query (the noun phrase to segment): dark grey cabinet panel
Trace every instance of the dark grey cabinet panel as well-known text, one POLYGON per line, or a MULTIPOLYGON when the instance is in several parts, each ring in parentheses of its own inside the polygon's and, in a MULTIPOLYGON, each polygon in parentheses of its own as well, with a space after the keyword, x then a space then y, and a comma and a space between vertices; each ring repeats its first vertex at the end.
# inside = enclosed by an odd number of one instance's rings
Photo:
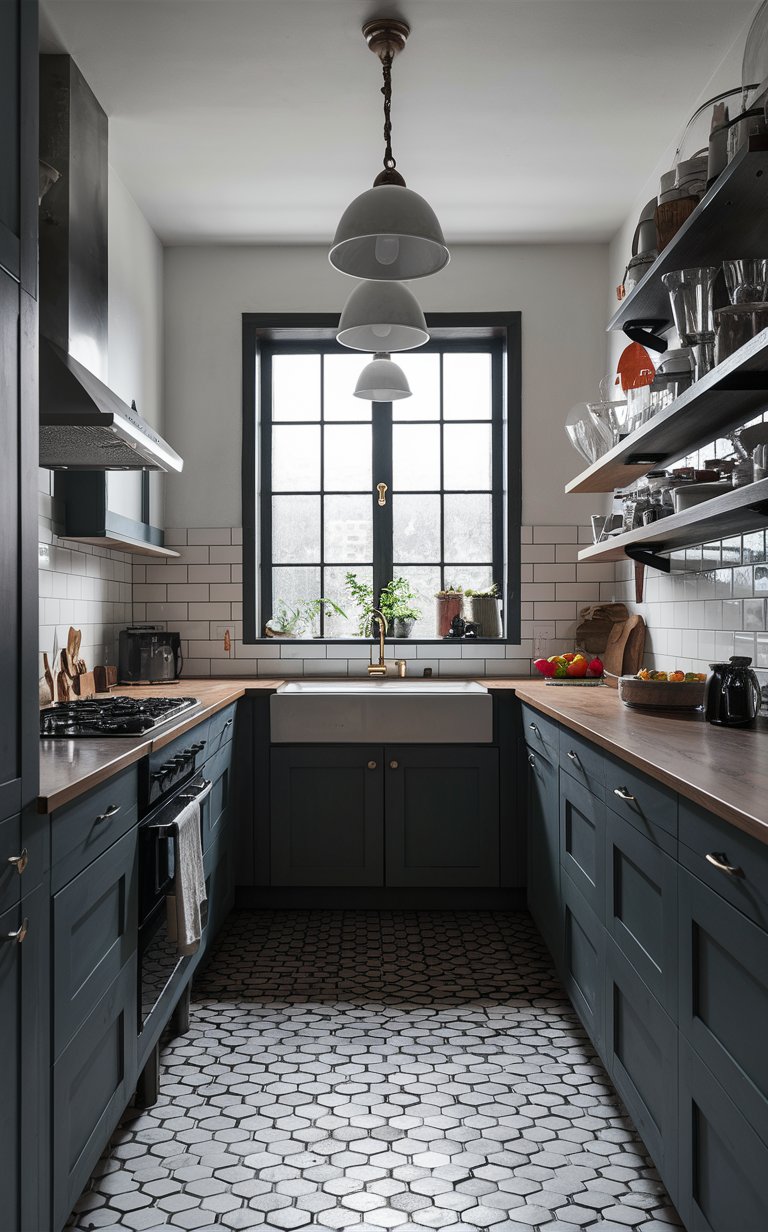
POLYGON ((202 816, 202 839, 204 851, 213 842, 220 832, 228 816, 232 798, 232 767, 233 745, 229 742, 220 748, 218 752, 207 760, 203 769, 203 776, 211 782, 211 791, 201 804, 202 816))
POLYGON ((233 739, 237 716, 237 702, 215 713, 210 719, 208 723, 206 756, 209 757, 219 752, 233 739))
POLYGON ((605 806, 603 802, 561 770, 560 777, 560 866, 569 874, 597 917, 602 920, 605 908, 605 806))
POLYGON ((382 746, 325 746, 274 747, 271 756, 271 860, 272 884, 286 886, 379 886, 384 884, 382 746))
POLYGON ((677 871, 675 862, 637 829, 608 808, 606 816, 606 927, 614 941, 670 1016, 677 1019, 677 871))
MULTIPOLYGON (((19 549, 21 529, 19 515, 20 479, 17 462, 20 448, 20 413, 19 398, 20 364, 19 342, 20 330, 20 291, 17 283, 0 270, 0 439, 4 458, 0 480, 0 593, 3 597, 3 635, 5 644, 15 649, 21 640, 21 615, 20 611, 21 575, 19 549)), ((20 669, 15 652, 5 656, 8 662, 7 701, 0 712, 0 819, 21 811, 22 803, 21 776, 20 669)), ((17 5, 5 1, 5 8, 16 9, 17 5)))
POLYGON ((529 910, 556 963, 560 964, 562 945, 562 925, 560 905, 559 810, 558 769, 543 756, 524 746, 526 777, 528 904, 529 910))
POLYGON ((53 1056, 55 1060, 74 1034, 83 1024, 137 948, 137 831, 133 830, 116 843, 53 898, 53 980, 54 998, 53 1056))
POLYGON ((133 1090, 136 1077, 136 1017, 137 973, 135 956, 124 968, 53 1067, 53 1223, 56 1228, 63 1226, 133 1090))
POLYGON ((604 975, 606 932, 584 897, 565 871, 561 871, 561 886, 563 909, 563 981, 574 1005, 596 1047, 601 1051, 604 1039, 605 980, 604 975))
POLYGON ((602 800, 604 793, 605 769, 605 758, 601 749, 573 733, 568 728, 560 727, 560 768, 602 800))
POLYGON ((418 746, 387 746, 384 751, 386 884, 390 886, 497 886, 499 882, 499 782, 498 751, 494 748, 422 745, 418 746))
POLYGON ((768 846, 685 800, 680 801, 680 837, 679 860, 696 876, 762 928, 768 931, 768 846))
POLYGON ((22 896, 24 880, 28 859, 28 853, 22 846, 21 814, 17 814, 0 823, 0 914, 18 903, 22 896))
POLYGON ((523 738, 530 749, 544 755, 550 763, 556 766, 559 760, 559 726, 557 722, 541 714, 524 703, 521 705, 523 738))
POLYGON ((677 1033, 675 1025, 611 939, 606 944, 605 1053, 606 1064, 616 1087, 650 1151, 665 1184, 674 1197, 677 1184, 677 1033))
POLYGON ((768 1049, 766 1045, 766 1025, 768 1021, 768 938, 764 932, 682 868, 679 874, 680 957, 680 999, 679 1020, 681 1029, 718 1080, 724 1085, 745 1116, 768 1144, 768 1049))
POLYGON ((625 763, 605 755, 605 799, 613 810, 638 828, 650 834, 659 829, 676 838, 678 809, 677 796, 675 792, 625 763))
POLYGON ((87 794, 58 810, 52 816, 52 887, 55 892, 65 885, 125 833, 138 823, 138 772, 136 766, 132 766, 87 794))
POLYGON ((765 1232, 768 1216, 768 1146, 747 1123, 735 1103, 713 1076, 683 1037, 679 1040, 680 1161, 677 1206, 688 1232, 765 1232))

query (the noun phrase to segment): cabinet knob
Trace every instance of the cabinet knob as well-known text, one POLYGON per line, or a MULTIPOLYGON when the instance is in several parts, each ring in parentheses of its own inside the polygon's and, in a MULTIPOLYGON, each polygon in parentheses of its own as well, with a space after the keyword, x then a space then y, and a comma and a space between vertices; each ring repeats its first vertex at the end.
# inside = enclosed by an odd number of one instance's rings
POLYGON ((21 851, 20 855, 16 856, 8 857, 7 862, 11 865, 15 867, 19 875, 23 874, 28 864, 29 858, 27 849, 26 848, 21 851))
POLYGON ((630 793, 629 793, 625 787, 614 788, 613 794, 625 801, 634 802, 636 798, 630 793))
POLYGON ((528 763, 531 768, 535 768, 536 763, 534 755, 531 751, 528 754, 528 763))
POLYGON ((536 724, 530 721, 529 726, 536 736, 541 736, 540 730, 536 724))
POLYGON ((367 762, 367 768, 370 770, 375 770, 377 767, 377 763, 374 759, 367 762))
POLYGON ((728 862, 725 853, 719 852, 710 852, 705 855, 706 860, 712 865, 720 871, 730 876, 744 876, 743 871, 740 867, 731 865, 728 862))
POLYGON ((16 930, 4 935, 0 935, 0 942, 22 944, 28 932, 29 924, 28 918, 24 918, 19 928, 16 930))
POLYGON ((578 763, 579 759, 575 751, 571 750, 567 752, 567 757, 573 762, 578 763))
POLYGON ((105 810, 104 814, 98 815, 95 819, 96 822, 102 822, 111 818, 121 811, 121 806, 112 804, 105 810))
POLYGON ((400 763, 396 760, 391 760, 389 764, 390 769, 394 770, 398 769, 400 763))

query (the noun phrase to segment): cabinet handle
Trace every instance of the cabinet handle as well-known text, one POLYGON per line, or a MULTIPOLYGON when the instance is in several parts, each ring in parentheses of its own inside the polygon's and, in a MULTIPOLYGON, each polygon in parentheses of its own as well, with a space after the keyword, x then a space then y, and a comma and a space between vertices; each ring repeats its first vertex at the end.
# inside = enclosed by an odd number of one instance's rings
POLYGON ((28 864, 29 857, 27 849, 25 847, 18 856, 8 857, 7 862, 11 865, 15 867, 19 875, 23 874, 28 864))
POLYGON ((230 716, 226 721, 224 725, 224 729, 228 728, 228 727, 232 724, 233 720, 230 716))
POLYGON ((614 788, 613 794, 623 800, 633 802, 635 801, 635 797, 627 791, 626 787, 614 788))
POLYGON ((712 865, 720 871, 730 876, 744 876, 743 870, 740 867, 731 865, 728 862, 725 853, 719 852, 710 852, 705 855, 706 860, 712 865))
POLYGON ((390 769, 397 770, 399 766, 399 762, 396 760, 391 760, 389 764, 390 769))
POLYGON ((367 762, 367 768, 370 770, 375 770, 377 767, 377 763, 374 759, 367 762))
POLYGON ((568 751, 567 756, 572 762, 578 763, 579 761, 578 755, 575 751, 571 750, 572 751, 568 751))
POLYGON ((537 737, 541 736, 540 730, 536 724, 530 721, 529 726, 534 733, 537 737))
POLYGON ((28 918, 24 918, 19 928, 16 930, 4 935, 0 935, 0 942, 22 944, 28 932, 29 923, 28 918))
POLYGON ((535 763, 535 758, 532 752, 528 752, 528 763, 530 767, 535 769, 536 761, 535 763))
POLYGON ((99 815, 95 818, 95 822, 101 822, 109 819, 121 811, 121 806, 112 804, 106 810, 103 814, 99 815))

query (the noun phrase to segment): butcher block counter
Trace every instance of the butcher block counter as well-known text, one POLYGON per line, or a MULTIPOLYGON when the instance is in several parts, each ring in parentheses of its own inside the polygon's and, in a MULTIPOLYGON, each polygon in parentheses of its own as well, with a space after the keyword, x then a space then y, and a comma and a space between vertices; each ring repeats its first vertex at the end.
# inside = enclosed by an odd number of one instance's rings
MULTIPOLYGON (((611 687, 555 687, 531 678, 481 678, 479 682, 495 692, 513 692, 523 701, 741 829, 768 843, 768 721, 760 719, 754 728, 724 729, 707 724, 700 714, 647 711, 626 708, 611 687)), ((144 737, 41 741, 39 811, 48 813, 164 745, 219 710, 247 694, 277 689, 283 680, 250 678, 188 679, 153 688, 125 687, 115 691, 128 696, 196 696, 201 704, 155 735, 144 737)))

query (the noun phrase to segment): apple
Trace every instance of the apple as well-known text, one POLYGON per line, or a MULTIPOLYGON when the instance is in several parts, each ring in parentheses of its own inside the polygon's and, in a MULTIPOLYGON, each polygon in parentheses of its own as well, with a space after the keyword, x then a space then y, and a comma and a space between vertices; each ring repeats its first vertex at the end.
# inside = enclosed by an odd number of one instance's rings
POLYGON ((586 676, 588 668, 586 659, 582 655, 578 655, 567 665, 567 676, 575 678, 581 678, 586 676))
POLYGON ((548 659, 540 658, 534 661, 534 666, 544 677, 551 677, 555 675, 556 665, 548 659))

